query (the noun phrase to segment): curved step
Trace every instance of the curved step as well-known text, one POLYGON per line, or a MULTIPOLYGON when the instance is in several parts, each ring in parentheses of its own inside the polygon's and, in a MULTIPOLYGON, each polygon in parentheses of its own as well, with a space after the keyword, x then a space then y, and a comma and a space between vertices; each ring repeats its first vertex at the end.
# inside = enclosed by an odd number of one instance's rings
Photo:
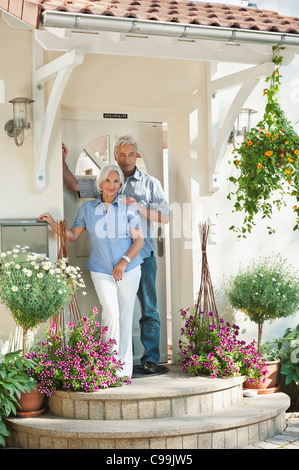
POLYGON ((35 418, 10 418, 6 421, 12 434, 11 443, 25 449, 57 449, 61 448, 74 449, 196 449, 234 449, 244 447, 280 433, 285 429, 285 411, 290 405, 290 398, 283 393, 279 392, 271 395, 259 395, 253 398, 244 399, 239 403, 232 406, 228 409, 194 415, 156 419, 122 420, 93 420, 71 419, 56 417, 50 414, 35 418))
POLYGON ((242 389, 243 377, 219 379, 212 379, 208 377, 196 377, 182 371, 181 367, 170 364, 168 373, 162 375, 133 379, 131 385, 106 389, 91 393, 58 391, 48 399, 49 410, 52 415, 68 418, 98 420, 114 420, 150 419, 191 415, 224 409, 238 403, 242 400, 242 389))

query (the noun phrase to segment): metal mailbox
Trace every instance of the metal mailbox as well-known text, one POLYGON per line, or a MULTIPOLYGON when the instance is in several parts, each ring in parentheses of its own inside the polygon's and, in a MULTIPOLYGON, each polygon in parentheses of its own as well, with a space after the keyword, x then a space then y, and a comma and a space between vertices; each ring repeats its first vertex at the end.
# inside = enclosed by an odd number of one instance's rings
POLYGON ((12 249, 18 244, 22 247, 27 246, 29 247, 28 251, 37 253, 43 256, 49 256, 48 245, 48 224, 45 222, 38 222, 34 219, 0 219, 0 252, 6 252, 12 249))

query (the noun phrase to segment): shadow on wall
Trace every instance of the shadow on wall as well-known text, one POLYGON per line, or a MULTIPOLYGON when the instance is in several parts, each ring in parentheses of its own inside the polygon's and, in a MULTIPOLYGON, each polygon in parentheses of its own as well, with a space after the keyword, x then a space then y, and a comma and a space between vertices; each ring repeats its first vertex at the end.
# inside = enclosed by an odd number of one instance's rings
MULTIPOLYGON (((240 327, 239 338, 247 342, 257 341, 258 333, 258 328, 256 324, 250 320, 244 312, 236 310, 232 308, 224 290, 224 286, 221 287, 223 288, 214 290, 215 299, 219 318, 223 318, 227 322, 238 325, 240 327)), ((266 321, 264 325, 263 343, 269 340, 280 338, 283 336, 287 328, 295 328, 299 323, 299 310, 297 313, 287 319, 287 324, 285 318, 276 319, 275 321, 266 321)))
POLYGON ((229 322, 231 324, 237 324, 240 328, 239 335, 239 339, 247 342, 251 342, 252 340, 256 340, 257 336, 257 326, 252 322, 249 319, 243 312, 233 309, 225 293, 225 289, 224 285, 219 289, 215 289, 214 292, 217 309, 219 318, 222 318, 225 322, 229 322))
POLYGON ((7 310, 4 306, 0 304, 0 320, 1 324, 0 333, 0 355, 8 352, 15 351, 22 349, 23 345, 22 344, 22 328, 17 325, 14 321, 8 309, 7 310))
MULTIPOLYGON (((0 356, 9 352, 17 351, 23 349, 23 335, 22 328, 15 323, 11 314, 10 311, 0 304, 0 356)), ((37 329, 28 332, 29 345, 36 341, 41 341, 45 339, 45 333, 46 323, 42 323, 44 324, 39 325, 37 329)))

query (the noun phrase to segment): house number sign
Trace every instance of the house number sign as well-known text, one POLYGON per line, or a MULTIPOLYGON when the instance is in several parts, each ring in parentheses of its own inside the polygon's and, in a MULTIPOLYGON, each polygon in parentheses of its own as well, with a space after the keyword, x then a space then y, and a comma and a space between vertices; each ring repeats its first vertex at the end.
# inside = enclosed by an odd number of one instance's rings
POLYGON ((103 113, 103 118, 107 118, 120 119, 128 119, 128 114, 114 113, 103 113))

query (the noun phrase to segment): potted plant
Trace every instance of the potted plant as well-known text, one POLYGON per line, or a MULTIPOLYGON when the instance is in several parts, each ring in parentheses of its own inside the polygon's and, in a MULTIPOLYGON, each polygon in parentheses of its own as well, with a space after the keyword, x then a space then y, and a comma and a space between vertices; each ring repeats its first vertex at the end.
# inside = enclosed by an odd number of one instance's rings
POLYGON ((290 396, 291 402, 291 409, 298 411, 299 409, 299 324, 293 328, 287 328, 283 336, 277 339, 272 340, 266 343, 266 346, 269 351, 275 351, 276 355, 280 358, 281 364, 279 379, 282 390, 290 396))
POLYGON ((76 327, 69 321, 67 327, 59 335, 55 335, 55 325, 51 324, 46 336, 46 341, 39 343, 31 348, 26 357, 32 361, 33 365, 28 369, 28 374, 41 384, 41 391, 49 397, 57 390, 92 392, 101 389, 120 385, 124 382, 131 383, 127 377, 121 377, 119 373, 122 368, 122 364, 113 348, 116 340, 112 339, 105 340, 105 335, 108 327, 101 327, 100 323, 94 319, 98 311, 94 309, 91 317, 83 317, 76 327))
MULTIPOLYGON (((290 316, 294 314, 299 307, 299 278, 298 274, 290 264, 279 255, 271 257, 261 257, 257 260, 253 260, 248 266, 244 268, 240 266, 237 274, 229 279, 225 290, 232 307, 242 311, 258 326, 258 333, 257 350, 260 355, 262 352, 262 342, 263 326, 266 321, 290 316)), ((273 381, 267 381, 265 387, 273 388, 273 381)), ((271 363, 267 362, 267 368, 269 369, 271 363)))
POLYGON ((28 252, 28 247, 21 248, 20 246, 16 246, 13 250, 0 254, 0 300, 10 311, 15 321, 23 330, 23 350, 26 354, 27 344, 27 336, 28 330, 36 328, 40 324, 46 321, 51 317, 59 313, 63 309, 64 305, 68 304, 76 287, 84 287, 84 283, 81 277, 79 268, 68 266, 65 259, 59 260, 54 264, 47 258, 35 253, 28 252))
POLYGON ((263 358, 259 355, 256 347, 254 343, 246 344, 246 342, 238 339, 239 327, 216 317, 213 312, 208 313, 211 319, 211 323, 207 324, 202 313, 196 315, 196 306, 191 309, 181 310, 181 314, 184 321, 184 326, 181 330, 183 339, 179 341, 180 355, 180 363, 183 369, 195 375, 207 375, 212 378, 234 376, 244 376, 249 380, 255 383, 263 382, 267 371, 263 358))
POLYGON ((10 435, 5 423, 4 418, 12 414, 17 415, 18 400, 23 392, 28 392, 35 387, 35 382, 33 378, 29 377, 25 370, 28 368, 33 367, 33 362, 29 359, 24 357, 21 351, 4 354, 2 361, 0 363, 0 446, 5 447, 6 443, 4 439, 10 435))
MULTIPOLYGON (((271 76, 266 78, 266 82, 269 82, 269 88, 264 90, 266 101, 263 119, 245 135, 245 140, 233 152, 234 156, 233 165, 238 171, 238 176, 230 176, 229 180, 236 185, 236 191, 228 194, 228 200, 235 194, 234 212, 245 212, 241 227, 231 226, 230 229, 238 233, 238 237, 246 237, 251 231, 257 215, 261 214, 262 218, 271 218, 274 205, 279 209, 286 204, 286 195, 294 195, 294 201, 292 205, 292 213, 295 213, 296 219, 294 230, 298 230, 299 226, 299 137, 289 122, 280 106, 278 97, 281 76, 279 70, 282 60, 280 53, 281 48, 273 47, 274 54, 273 61, 276 67, 271 76)), ((268 232, 272 234, 275 230, 268 225, 268 232)))

